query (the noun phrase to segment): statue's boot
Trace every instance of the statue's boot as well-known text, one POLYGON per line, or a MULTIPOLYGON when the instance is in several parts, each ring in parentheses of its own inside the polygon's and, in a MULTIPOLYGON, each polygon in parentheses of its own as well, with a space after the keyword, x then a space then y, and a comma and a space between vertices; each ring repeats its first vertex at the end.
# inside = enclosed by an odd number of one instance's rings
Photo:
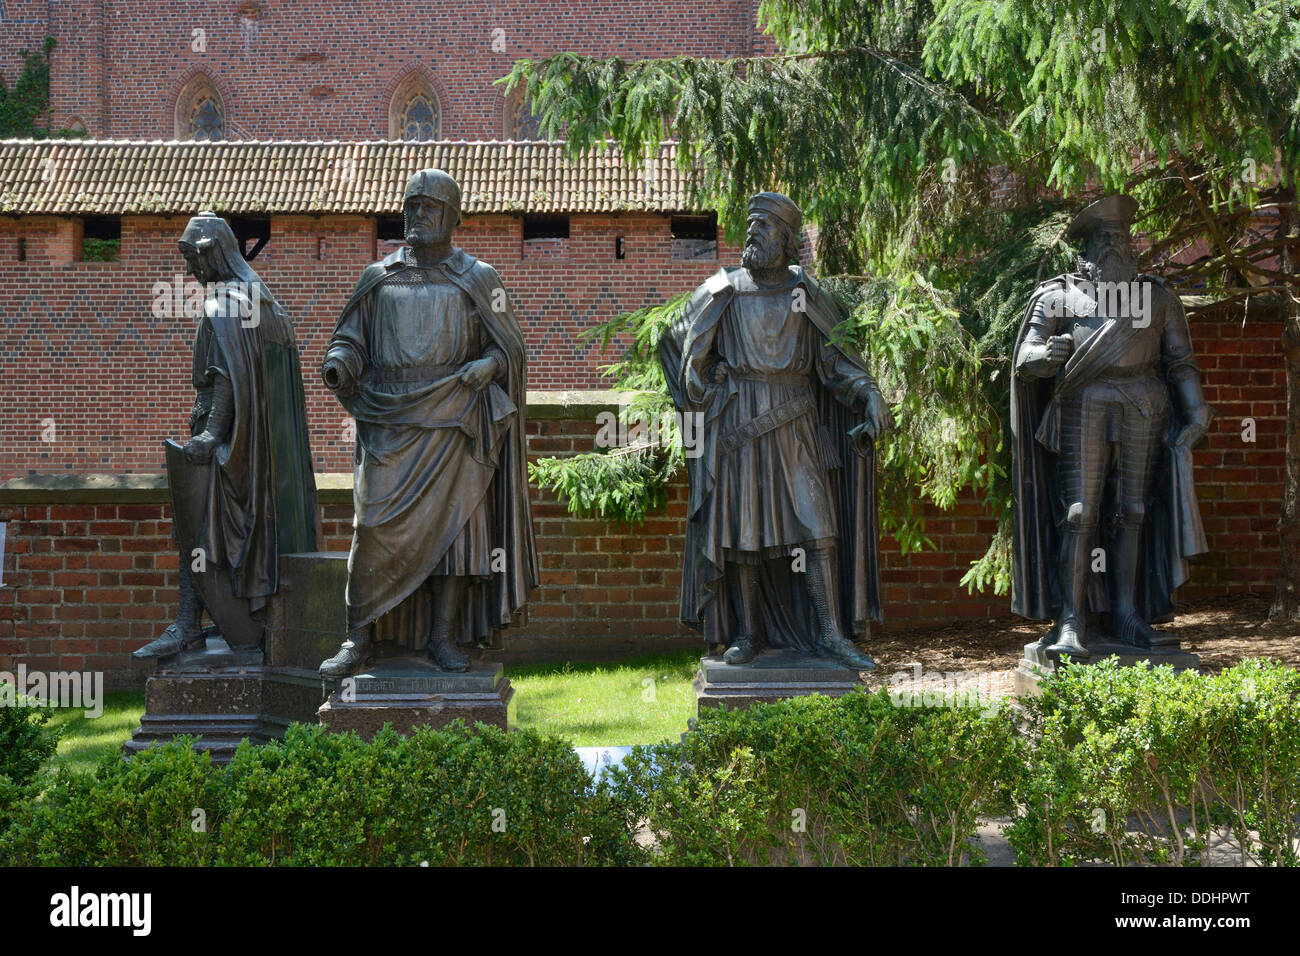
POLYGON ((470 660, 466 655, 458 651, 449 640, 443 639, 436 642, 431 641, 428 648, 428 657, 436 663, 441 670, 457 672, 464 672, 470 670, 470 660))
POLYGON ((1066 654, 1075 659, 1081 660, 1090 657, 1090 652, 1083 643, 1085 630, 1082 620, 1074 615, 1060 618, 1057 628, 1057 639, 1048 649, 1048 653, 1066 654))
POLYGON ((1120 527, 1117 532, 1110 566, 1114 575, 1114 587, 1111 610, 1111 636, 1118 642, 1143 648, 1178 644, 1177 636, 1154 630, 1138 613, 1135 602, 1138 561, 1141 544, 1141 527, 1133 527, 1120 527))
POLYGON ((1084 643, 1086 632, 1084 620, 1084 597, 1089 555, 1089 537, 1078 530, 1065 530, 1062 535, 1061 548, 1058 558, 1058 578, 1063 599, 1063 606, 1058 620, 1056 641, 1047 649, 1049 653, 1067 654, 1076 659, 1085 659, 1090 655, 1084 643))
POLYGON ((139 660, 162 658, 173 656, 192 646, 202 643, 204 639, 201 623, 202 605, 194 585, 188 564, 183 559, 180 564, 180 579, 178 593, 179 610, 176 621, 167 627, 159 638, 132 652, 132 658, 139 660))
POLYGON ((459 621, 468 582, 465 578, 457 576, 438 576, 433 581, 433 618, 427 646, 428 657, 443 671, 464 672, 470 670, 470 659, 456 648, 450 637, 453 632, 453 623, 459 621))
POLYGON ((352 630, 335 655, 321 664, 319 671, 322 678, 329 680, 335 680, 350 676, 363 664, 370 650, 369 627, 352 630))
POLYGON ((829 657, 854 670, 875 670, 874 660, 844 636, 840 618, 839 594, 834 552, 828 549, 813 553, 810 557, 807 570, 809 593, 819 626, 816 648, 823 655, 829 657))
POLYGON ((728 664, 737 665, 751 662, 757 656, 759 649, 757 634, 758 612, 757 605, 760 598, 760 570, 758 566, 737 563, 733 566, 737 584, 737 596, 741 632, 723 654, 723 661, 728 664))
POLYGON ((735 641, 723 654, 723 661, 728 664, 735 665, 748 663, 754 660, 757 655, 758 649, 757 641, 750 635, 744 634, 737 637, 735 641))
POLYGON ((162 658, 174 656, 202 641, 202 633, 196 637, 187 637, 180 628, 178 623, 173 623, 166 628, 160 637, 138 649, 132 652, 132 658, 139 660, 162 658))

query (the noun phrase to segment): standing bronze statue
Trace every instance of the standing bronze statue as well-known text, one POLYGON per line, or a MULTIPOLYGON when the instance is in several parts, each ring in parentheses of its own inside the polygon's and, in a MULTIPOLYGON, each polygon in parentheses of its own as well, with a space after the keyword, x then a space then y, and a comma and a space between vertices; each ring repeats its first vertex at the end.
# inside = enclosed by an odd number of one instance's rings
POLYGON ((1181 300, 1157 277, 1138 273, 1129 229, 1137 207, 1129 196, 1111 195, 1086 207, 1068 228, 1066 238, 1082 245, 1078 271, 1042 283, 1029 302, 1015 349, 1011 417, 1014 458, 1015 520, 1012 610, 1025 617, 1056 622, 1041 643, 1048 652, 1087 658, 1103 613, 1108 616, 1108 637, 1116 643, 1143 648, 1177 644, 1175 639, 1150 627, 1173 612, 1172 592, 1187 579, 1187 558, 1207 550, 1193 482, 1191 449, 1205 434, 1213 414, 1205 402, 1181 300))
POLYGON ((354 524, 346 597, 349 633, 338 654, 321 664, 321 676, 333 680, 356 672, 376 642, 390 642, 405 651, 422 651, 444 671, 466 671, 470 662, 457 646, 486 640, 492 630, 506 625, 539 581, 525 463, 525 346, 509 298, 495 270, 452 245, 451 234, 460 221, 461 190, 443 171, 428 169, 411 176, 403 198, 407 246, 366 269, 338 321, 321 370, 325 382, 356 421, 354 524))
POLYGON ((875 665, 852 641, 880 616, 873 442, 893 424, 892 414, 860 357, 835 339, 833 332, 845 317, 837 301, 794 261, 797 257, 802 211, 785 195, 764 191, 751 199, 741 268, 722 269, 696 291, 674 325, 661 341, 660 356, 670 392, 680 414, 702 416, 701 454, 687 459, 690 486, 681 608, 683 623, 703 632, 709 645, 724 645, 726 664, 747 664, 767 647, 832 659, 859 671, 875 665))
POLYGON ((168 476, 173 500, 173 528, 180 552, 179 615, 158 639, 134 652, 137 659, 170 657, 200 642, 205 636, 201 616, 206 609, 216 627, 206 636, 219 635, 234 649, 254 649, 262 642, 265 605, 278 588, 279 554, 317 550, 318 513, 299 358, 290 317, 241 254, 235 235, 226 221, 206 210, 190 220, 178 243, 190 275, 204 286, 204 294, 194 342, 191 380, 197 394, 190 416, 190 438, 184 446, 166 442, 168 476))

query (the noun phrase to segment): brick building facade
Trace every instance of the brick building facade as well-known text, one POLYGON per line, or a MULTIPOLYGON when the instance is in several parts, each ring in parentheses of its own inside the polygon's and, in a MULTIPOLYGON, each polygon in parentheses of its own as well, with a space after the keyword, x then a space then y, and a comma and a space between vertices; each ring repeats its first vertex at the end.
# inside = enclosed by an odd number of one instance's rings
POLYGON ((526 0, 354 0, 344 3, 315 0, 225 0, 216 3, 184 4, 159 0, 0 0, 0 71, 10 78, 19 67, 18 49, 38 50, 45 35, 57 38, 51 73, 52 128, 79 128, 94 138, 169 139, 175 135, 175 110, 196 79, 210 81, 223 110, 229 139, 386 139, 391 137, 390 117, 394 96, 412 89, 411 79, 433 96, 442 140, 489 140, 519 138, 497 79, 508 73, 514 61, 571 51, 600 57, 733 56, 770 48, 770 40, 755 27, 757 0, 658 0, 652 4, 591 0, 547 5, 526 0))

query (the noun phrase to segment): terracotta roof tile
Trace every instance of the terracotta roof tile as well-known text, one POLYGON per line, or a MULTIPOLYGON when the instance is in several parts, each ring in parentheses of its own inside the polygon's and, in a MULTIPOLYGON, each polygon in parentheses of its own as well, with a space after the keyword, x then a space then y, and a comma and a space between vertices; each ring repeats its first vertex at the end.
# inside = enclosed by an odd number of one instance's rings
POLYGON ((596 148, 576 160, 567 157, 563 142, 228 142, 210 143, 68 140, 0 140, 0 213, 38 215, 193 213, 203 207, 227 214, 308 213, 361 214, 400 213, 405 180, 418 168, 435 167, 446 170, 461 183, 464 214, 650 211, 667 212, 684 209, 688 194, 687 174, 678 169, 676 144, 664 143, 637 171, 624 163, 616 147, 596 148))

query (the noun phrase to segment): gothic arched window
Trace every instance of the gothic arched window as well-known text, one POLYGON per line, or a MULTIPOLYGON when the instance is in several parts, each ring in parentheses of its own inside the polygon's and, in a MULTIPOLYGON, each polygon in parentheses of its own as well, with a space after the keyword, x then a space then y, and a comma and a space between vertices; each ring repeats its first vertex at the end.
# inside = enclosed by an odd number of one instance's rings
POLYGON ((519 97, 514 104, 510 134, 510 138, 517 140, 536 140, 541 139, 540 119, 529 109, 523 97, 519 97))
MULTIPOLYGON (((541 126, 540 117, 534 114, 527 104, 524 87, 519 85, 506 96, 503 105, 503 132, 505 139, 517 141, 536 141, 544 138, 541 126)), ((559 136, 565 135, 562 127, 559 136)))
POLYGON ((424 141, 437 139, 438 129, 438 115, 436 110, 427 98, 421 94, 416 94, 409 99, 401 116, 401 139, 406 140, 417 140, 424 141))
POLYGON ((389 121, 390 140, 427 141, 440 139, 441 133, 441 110, 439 100, 428 80, 420 72, 413 72, 398 85, 390 102, 389 121))
POLYGON ((223 140, 227 138, 224 106, 219 93, 209 78, 200 74, 191 79, 182 90, 177 100, 175 114, 175 135, 178 140, 207 141, 223 140))
POLYGON ((190 133, 195 140, 212 141, 224 139, 224 119, 219 101, 210 95, 203 98, 192 108, 190 122, 190 133))

